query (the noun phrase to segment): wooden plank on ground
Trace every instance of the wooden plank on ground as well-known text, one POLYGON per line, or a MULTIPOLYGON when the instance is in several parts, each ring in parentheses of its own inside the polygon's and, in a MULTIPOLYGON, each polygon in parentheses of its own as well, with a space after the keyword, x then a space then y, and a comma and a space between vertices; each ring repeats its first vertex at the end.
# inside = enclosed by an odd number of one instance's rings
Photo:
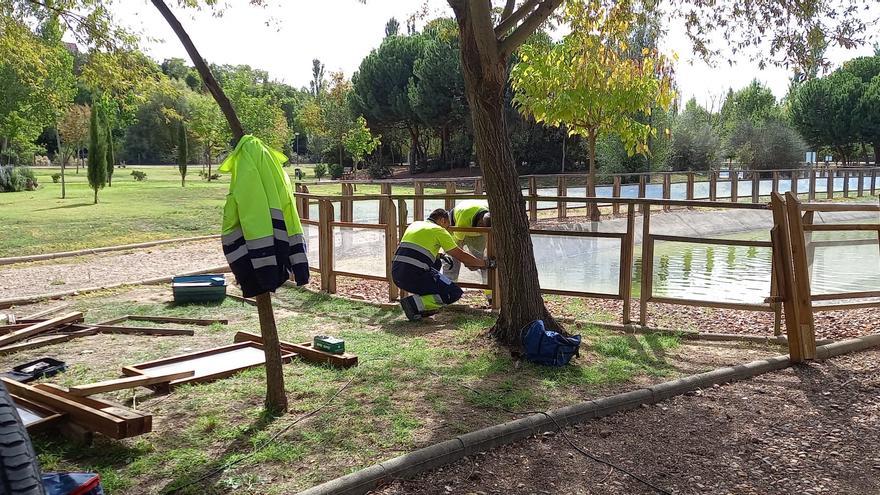
POLYGON ((39 404, 17 396, 11 395, 11 396, 23 425, 24 425, 29 433, 41 430, 64 418, 64 414, 58 412, 39 404))
POLYGON ((46 320, 42 322, 32 324, 27 327, 10 333, 4 336, 0 337, 0 347, 3 347, 31 336, 50 331, 60 326, 71 323, 79 322, 83 322, 83 313, 79 312, 73 312, 63 316, 46 320))
POLYGON ((97 333, 97 329, 93 327, 87 327, 73 332, 56 335, 47 336, 43 338, 21 342, 0 348, 0 355, 4 355, 26 350, 38 348, 58 343, 69 341, 78 338, 93 335, 97 333))
POLYGON ((152 375, 132 376, 70 387, 69 390, 71 394, 78 396, 86 396, 113 391, 158 384, 169 383, 175 380, 191 377, 195 374, 193 370, 157 375, 152 375))
MULTIPOLYGON (((344 368, 357 366, 358 362, 358 356, 349 353, 341 354, 333 354, 313 348, 311 343, 294 344, 281 341, 280 344, 282 350, 298 354, 303 359, 312 362, 323 363, 344 368)), ((260 335, 239 331, 234 338, 234 342, 253 342, 262 344, 262 338, 260 335)))
POLYGON ((71 305, 69 303, 66 303, 58 305, 40 311, 22 318, 23 319, 38 319, 65 309, 71 305))
POLYGON ((15 324, 9 324, 0 326, 0 335, 4 335, 27 327, 33 323, 17 323, 15 324))
POLYGON ((152 431, 152 414, 146 413, 128 408, 123 405, 110 400, 91 397, 82 397, 74 395, 64 388, 55 384, 45 383, 35 384, 34 388, 91 409, 97 410, 125 421, 125 438, 134 437, 152 431))
POLYGON ((127 438, 127 425, 124 419, 84 405, 47 391, 5 378, 0 377, 10 394, 17 396, 60 412, 67 413, 72 420, 91 431, 95 431, 115 439, 127 438))
POLYGON ((171 323, 186 324, 204 326, 209 326, 216 323, 223 325, 228 325, 228 319, 219 319, 213 318, 209 319, 176 317, 155 316, 143 315, 127 315, 127 319, 134 321, 143 321, 161 323, 171 323))
POLYGON ((100 324, 93 325, 99 333, 108 334, 123 334, 144 335, 167 336, 172 336, 181 335, 192 336, 195 332, 190 329, 164 328, 142 327, 129 327, 100 324))
MULTIPOLYGON (((252 341, 246 341, 225 346, 123 367, 122 373, 129 376, 169 373, 181 371, 194 371, 191 377, 174 380, 169 384, 173 386, 188 383, 201 383, 231 376, 245 369, 265 365, 265 355, 262 344, 252 341)), ((283 349, 282 362, 289 362, 296 354, 283 349)))

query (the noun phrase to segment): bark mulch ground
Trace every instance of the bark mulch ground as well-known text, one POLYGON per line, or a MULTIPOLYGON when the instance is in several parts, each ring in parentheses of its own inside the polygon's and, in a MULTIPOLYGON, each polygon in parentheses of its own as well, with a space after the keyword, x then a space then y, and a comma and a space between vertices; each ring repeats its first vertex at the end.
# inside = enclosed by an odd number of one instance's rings
MULTIPOLYGON (((750 380, 691 393, 658 404, 567 428, 567 436, 574 444, 591 453, 631 471, 670 493, 767 494, 817 493, 880 494, 880 350, 872 350, 763 375, 750 380)), ((408 481, 397 481, 375 493, 383 495, 405 494, 646 494, 659 492, 616 470, 582 456, 557 433, 546 434, 466 459, 408 481)))

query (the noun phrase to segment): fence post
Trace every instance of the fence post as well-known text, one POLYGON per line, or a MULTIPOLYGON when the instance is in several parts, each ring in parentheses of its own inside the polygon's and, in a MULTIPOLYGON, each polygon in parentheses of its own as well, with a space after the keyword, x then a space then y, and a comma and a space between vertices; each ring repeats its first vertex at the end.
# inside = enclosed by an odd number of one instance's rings
POLYGON ((399 291, 397 287, 393 282, 391 276, 393 258, 398 244, 397 217, 399 213, 395 207, 394 202, 389 196, 381 200, 385 205, 384 209, 385 215, 383 222, 385 225, 385 247, 386 277, 388 284, 388 293, 389 301, 394 301, 398 299, 399 295, 399 291))
POLYGON ((627 224, 625 237, 621 240, 622 244, 619 289, 623 302, 622 321, 624 325, 632 323, 631 312, 632 278, 632 270, 634 251, 634 247, 635 209, 633 204, 627 204, 627 224))
POLYGON ((642 229, 642 257, 641 261, 642 267, 640 295, 640 310, 639 323, 642 327, 647 325, 647 306, 652 292, 653 272, 653 241, 650 235, 650 207, 642 209, 643 222, 642 229))
POLYGON ((709 170, 709 191, 710 201, 717 201, 717 171, 713 170, 709 170))
MULTIPOLYGON (((645 198, 646 188, 646 176, 643 174, 639 175, 638 192, 638 198, 645 198)), ((644 209, 650 209, 650 205, 647 205, 640 203, 639 208, 644 209)))
POLYGON ((473 192, 475 195, 479 195, 483 194, 483 189, 482 180, 478 178, 477 177, 474 181, 473 192))
POLYGON ((849 196, 849 188, 850 190, 849 184, 850 172, 846 169, 843 174, 844 181, 843 192, 844 198, 848 198, 849 196))
POLYGON ((874 168, 872 171, 871 187, 870 189, 871 195, 874 195, 876 192, 877 175, 878 169, 874 168))
MULTIPOLYGON (((619 176, 613 176, 612 196, 615 198, 620 198, 621 190, 621 181, 619 176)), ((619 214, 620 210, 620 205, 615 201, 612 205, 612 213, 615 215, 619 214)), ((589 206, 587 209, 587 216, 589 216, 589 206)))
MULTIPOLYGON (((662 197, 665 199, 671 199, 671 174, 668 173, 663 175, 662 192, 662 197)), ((670 211, 671 209, 670 205, 666 204, 661 208, 665 211, 670 211)))
POLYGON ((694 199, 694 192, 695 176, 694 172, 688 172, 687 174, 686 197, 689 201, 694 199))
POLYGON ((827 189, 826 193, 827 195, 827 199, 833 199, 834 189, 834 172, 829 168, 826 172, 826 179, 827 189))
POLYGON ((771 230, 771 239, 774 261, 773 266, 777 270, 776 283, 778 292, 783 302, 783 306, 790 358, 791 362, 804 362, 804 356, 800 328, 798 323, 799 309, 795 301, 796 286, 794 279, 785 202, 779 194, 772 194, 771 199, 771 205, 774 221, 774 226, 771 230))
POLYGON ((779 190, 779 172, 777 171, 773 171, 772 176, 772 192, 778 192, 779 190))
POLYGON ((817 172, 815 168, 811 168, 809 175, 809 193, 808 197, 810 201, 815 201, 816 197, 816 188, 817 172))
POLYGON ((800 202, 791 193, 787 193, 785 202, 788 213, 789 237, 792 255, 794 278, 797 288, 795 300, 799 310, 798 320, 804 359, 815 359, 816 350, 814 321, 811 300, 811 293, 808 263, 805 244, 804 232, 800 210, 800 202))
MULTIPOLYGON (((301 197, 295 196, 296 202, 297 211, 301 219, 309 219, 309 199, 305 197, 301 197)), ((303 186, 299 183, 295 183, 295 192, 300 193, 305 193, 303 186)))
MULTIPOLYGON (((492 310, 497 312, 501 306, 501 295, 500 286, 501 282, 497 267, 496 268, 488 269, 488 284, 490 285, 492 293, 492 310)), ((496 258, 496 256, 493 233, 490 231, 487 235, 487 257, 492 258, 496 258)))
MULTIPOLYGON (((557 178, 557 196, 562 197, 567 196, 566 177, 563 175, 559 175, 557 178)), ((561 200, 557 200, 557 217, 561 220, 567 218, 567 203, 561 200)))
POLYGON ((398 199, 398 215, 397 222, 399 231, 399 235, 398 242, 401 237, 402 238, 408 224, 408 208, 405 199, 398 199))
POLYGON ((790 191, 795 195, 793 196, 798 197, 799 179, 800 171, 795 170, 790 172, 791 176, 790 178, 791 182, 790 187, 790 191))
MULTIPOLYGON (((752 172, 752 182, 751 189, 752 203, 756 204, 760 202, 760 173, 756 170, 752 172)), ((776 192, 775 187, 772 192, 776 192)))
MULTIPOLYGON (((342 199, 340 206, 340 217, 342 222, 353 222, 353 199, 342 199)), ((342 193, 344 197, 352 196, 354 193, 352 184, 347 183, 342 183, 342 193)))
POLYGON ((422 197, 424 194, 424 184, 418 181, 414 181, 414 193, 416 196, 413 202, 413 209, 414 221, 421 220, 425 218, 424 206, 424 198, 422 197))
POLYGON ((730 201, 735 203, 738 202, 738 192, 739 172, 731 170, 729 173, 731 184, 730 191, 731 189, 731 196, 730 201))
POLYGON ((319 271, 321 279, 321 290, 331 294, 336 292, 336 285, 335 276, 333 273, 333 253, 334 237, 331 223, 334 219, 333 205, 331 201, 322 198, 319 202, 319 271))
POLYGON ((536 178, 532 176, 528 177, 529 199, 529 212, 530 222, 537 222, 537 191, 536 178))
MULTIPOLYGON (((452 195, 456 194, 456 183, 453 181, 446 181, 446 195, 452 195)), ((454 208, 455 204, 455 197, 447 197, 445 200, 445 204, 444 206, 446 210, 450 210, 454 208)))
POLYGON ((864 195, 864 170, 859 170, 858 173, 857 192, 857 196, 859 197, 863 197, 864 195))

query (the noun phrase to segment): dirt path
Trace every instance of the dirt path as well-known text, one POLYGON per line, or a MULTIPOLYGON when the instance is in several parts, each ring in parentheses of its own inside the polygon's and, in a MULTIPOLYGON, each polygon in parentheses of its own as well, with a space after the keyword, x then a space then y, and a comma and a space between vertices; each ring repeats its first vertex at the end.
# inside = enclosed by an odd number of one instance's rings
MULTIPOLYGON (((671 493, 768 494, 807 493, 876 494, 880 489, 880 351, 873 350, 765 375, 747 381, 695 392, 653 406, 568 428, 568 437, 579 447, 630 470, 671 493)), ((503 447, 426 474, 410 482, 399 481, 375 493, 384 495, 401 494, 627 494, 658 493, 616 470, 587 459, 570 447, 559 434, 548 434, 503 447)))
POLYGON ((214 267, 225 263, 219 240, 212 240, 189 242, 178 245, 163 245, 149 248, 112 252, 53 260, 7 265, 0 267, 0 298, 14 298, 143 280, 214 267))

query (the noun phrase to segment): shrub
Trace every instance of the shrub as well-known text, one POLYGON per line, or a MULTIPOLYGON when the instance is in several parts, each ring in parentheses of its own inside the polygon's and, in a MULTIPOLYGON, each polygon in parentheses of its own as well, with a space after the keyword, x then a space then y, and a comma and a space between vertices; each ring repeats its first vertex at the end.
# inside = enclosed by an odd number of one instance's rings
POLYGON ((691 171, 708 170, 713 165, 719 162, 719 139, 713 128, 709 124, 685 120, 673 127, 671 147, 667 160, 670 167, 675 171, 691 171))
POLYGON ((28 167, 0 166, 0 192, 9 192, 32 191, 36 189, 38 184, 35 176, 32 170, 28 167))
POLYGON ((753 170, 763 170, 791 168, 797 168, 803 159, 807 146, 796 131, 783 122, 771 120, 761 124, 755 125, 746 121, 739 124, 730 136, 729 147, 739 162, 753 170))
POLYGON ((380 159, 370 161, 367 168, 367 172, 370 178, 375 179, 381 179, 386 178, 391 176, 391 169, 387 163, 380 159))
POLYGON ((144 171, 133 170, 130 175, 134 178, 134 180, 139 182, 145 180, 147 175, 144 171))
POLYGON ((333 163, 329 165, 328 171, 331 179, 338 179, 342 177, 344 169, 342 165, 337 163, 333 163))
POLYGON ((51 175, 51 176, 53 183, 57 183, 59 182, 61 178, 61 174, 59 173, 55 173, 51 175))
POLYGON ((320 180, 322 178, 327 175, 327 169, 326 165, 322 163, 319 163, 315 165, 314 170, 314 174, 316 178, 320 180))

